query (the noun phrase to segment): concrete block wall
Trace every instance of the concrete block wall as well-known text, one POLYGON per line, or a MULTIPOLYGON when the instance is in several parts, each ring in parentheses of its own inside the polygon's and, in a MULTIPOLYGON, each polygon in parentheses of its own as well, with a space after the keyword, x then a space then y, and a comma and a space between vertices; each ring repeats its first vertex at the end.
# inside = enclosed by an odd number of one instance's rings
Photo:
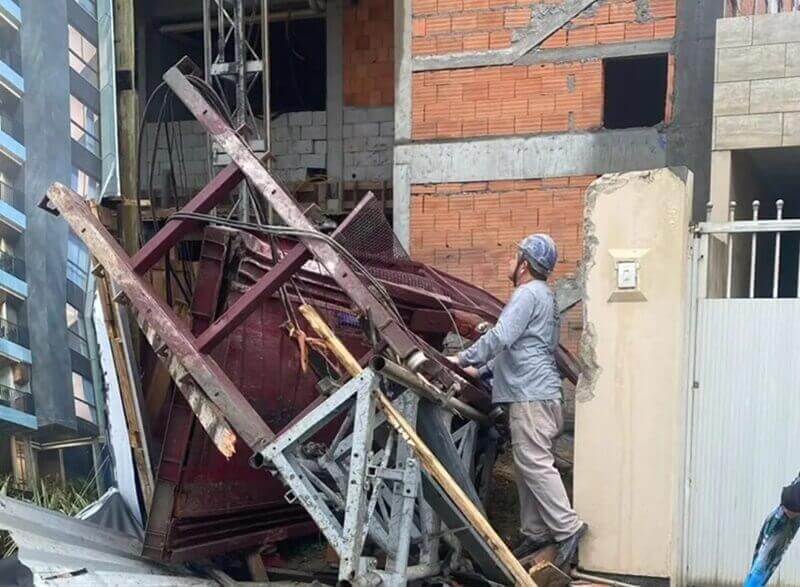
POLYGON ((392 150, 394 142, 394 115, 392 107, 370 108, 358 108, 344 107, 342 132, 343 138, 343 177, 344 181, 357 180, 377 181, 392 180, 392 150))
MULTIPOLYGON (((182 159, 177 151, 173 149, 173 161, 176 167, 182 162, 185 169, 187 185, 191 187, 200 187, 208 182, 207 164, 208 150, 206 139, 206 134, 200 125, 195 120, 174 123, 170 124, 170 132, 173 137, 173 145, 182 145, 182 159)), ((149 189, 150 163, 157 133, 157 123, 147 123, 142 137, 140 181, 142 192, 146 193, 149 189)), ((159 193, 165 184, 164 179, 164 174, 169 172, 170 166, 170 159, 163 126, 158 133, 158 148, 156 152, 152 178, 152 188, 155 193, 159 193)))
POLYGON ((326 112, 317 112, 306 111, 283 114, 275 118, 272 122, 272 149, 275 159, 272 164, 272 168, 281 179, 288 182, 299 182, 308 178, 310 169, 319 169, 324 170, 326 166, 327 135, 326 112))
POLYGON ((714 94, 714 129, 713 148, 719 151, 767 147, 800 146, 800 13, 781 13, 777 14, 722 19, 718 21, 716 67, 714 94))
MULTIPOLYGON (((343 180, 390 181, 392 176, 393 112, 392 107, 359 108, 349 107, 344 109, 342 133, 344 158, 343 180)), ((291 184, 307 180, 310 169, 327 169, 327 128, 326 111, 304 111, 282 114, 272 121, 272 151, 275 157, 271 167, 280 179, 291 184)), ((188 188, 195 190, 208 183, 206 133, 197 121, 184 121, 179 123, 181 134, 180 142, 183 146, 183 164, 186 170, 188 188)), ((157 151, 153 187, 157 194, 164 186, 163 176, 170 168, 169 156, 162 128, 157 151)), ((156 124, 147 124, 143 138, 143 155, 142 186, 146 189, 149 167, 149 159, 156 133, 156 124)), ((177 166, 179 161, 177 153, 173 151, 173 160, 177 166)))

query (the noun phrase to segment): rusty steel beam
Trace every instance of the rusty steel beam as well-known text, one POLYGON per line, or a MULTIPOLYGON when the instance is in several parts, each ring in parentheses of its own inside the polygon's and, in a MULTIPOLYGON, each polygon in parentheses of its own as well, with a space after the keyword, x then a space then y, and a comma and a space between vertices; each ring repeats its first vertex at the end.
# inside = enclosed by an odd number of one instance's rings
MULTIPOLYGON (((149 269, 164 255, 188 233, 202 226, 202 222, 193 220, 182 219, 180 220, 171 220, 133 256, 131 261, 133 268, 137 273, 142 274, 149 269)), ((207 213, 223 201, 226 196, 241 182, 244 176, 236 164, 231 163, 212 179, 181 211, 189 213, 207 213)))
POLYGON ((305 246, 301 244, 297 244, 272 268, 252 286, 211 325, 197 338, 197 347, 201 352, 208 353, 226 336, 245 320, 254 309, 260 304, 262 300, 276 292, 311 256, 305 246))
MULTIPOLYGON (((213 359, 199 351, 194 337, 188 328, 154 292, 148 283, 134 271, 130 258, 94 215, 80 195, 60 183, 55 183, 49 189, 42 207, 51 211, 57 210, 84 243, 111 280, 118 285, 137 314, 137 319, 159 358, 164 361, 182 393, 187 394, 186 398, 200 421, 214 422, 227 427, 227 423, 253 451, 260 451, 275 437, 272 431, 213 359)), ((208 430, 214 439, 215 429, 208 430)))
MULTIPOLYGON (((252 286, 212 324, 198 337, 197 346, 201 352, 211 352, 220 341, 246 319, 258 306, 261 300, 274 294, 305 262, 311 258, 311 254, 304 244, 299 244, 294 247, 277 263, 252 286)), ((374 199, 374 195, 370 191, 337 228, 334 237, 346 229, 364 207, 374 199)))
MULTIPOLYGON (((272 176, 245 142, 195 87, 187 76, 196 74, 200 71, 187 57, 164 73, 164 80, 194 116, 207 130, 215 142, 241 170, 254 187, 289 227, 316 232, 315 228, 292 198, 272 176)), ((416 355, 423 361, 418 345, 413 337, 353 271, 337 251, 327 242, 312 238, 302 238, 304 244, 322 266, 348 295, 356 306, 367 316, 391 348, 404 360, 416 355)))

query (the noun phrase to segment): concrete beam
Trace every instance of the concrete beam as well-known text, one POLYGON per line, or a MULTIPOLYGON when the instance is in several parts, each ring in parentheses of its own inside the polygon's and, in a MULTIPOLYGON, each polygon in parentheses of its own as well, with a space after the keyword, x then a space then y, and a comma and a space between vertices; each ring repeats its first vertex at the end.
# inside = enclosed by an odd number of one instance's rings
POLYGON ((599 132, 478 139, 472 141, 420 143, 395 146, 394 176, 394 231, 403 245, 408 248, 410 236, 410 191, 413 184, 525 179, 598 174, 658 168, 666 166, 665 137, 655 129, 636 129, 599 132))
POLYGON ((411 184, 523 179, 598 174, 657 168, 666 166, 665 146, 662 135, 656 129, 641 129, 499 138, 476 139, 471 141, 422 143, 398 146, 395 150, 395 167, 404 165, 410 168, 409 180, 411 184))
POLYGON ((511 64, 536 47, 575 17, 594 4, 598 0, 565 0, 559 4, 536 4, 530 26, 515 39, 510 48, 490 51, 418 57, 413 58, 413 71, 425 71, 503 65, 511 64))
POLYGON ((344 167, 342 150, 344 94, 343 81, 343 0, 331 0, 326 3, 326 120, 327 127, 326 168, 328 177, 337 180, 342 180, 344 167))
POLYGON ((523 65, 529 65, 541 63, 553 63, 579 61, 590 59, 606 59, 636 56, 654 55, 673 52, 674 44, 670 38, 660 40, 581 47, 572 47, 553 49, 536 49, 519 58, 514 64, 523 65))
POLYGON ((412 126, 412 11, 411 0, 394 0, 395 97, 394 102, 394 165, 392 177, 393 181, 393 228, 400 242, 408 249, 410 240, 409 226, 410 212, 410 171, 407 165, 398 163, 398 143, 410 141, 412 126))
POLYGON ((412 38, 412 13, 411 0, 394 0, 394 33, 395 65, 394 69, 395 81, 394 119, 395 137, 395 142, 401 142, 411 140, 412 105, 411 101, 412 73, 412 56, 411 52, 412 38))

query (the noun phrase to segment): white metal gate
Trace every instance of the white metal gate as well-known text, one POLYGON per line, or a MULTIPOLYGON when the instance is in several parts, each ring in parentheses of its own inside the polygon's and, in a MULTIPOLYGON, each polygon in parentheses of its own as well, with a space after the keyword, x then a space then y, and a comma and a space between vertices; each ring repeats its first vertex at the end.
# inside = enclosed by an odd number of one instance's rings
MULTIPOLYGON (((734 204, 727 223, 701 223, 696 230, 693 245, 693 308, 687 433, 686 494, 683 525, 683 576, 686 586, 741 585, 748 569, 759 529, 766 515, 778 504, 781 489, 800 471, 800 301, 798 279, 800 220, 781 220, 782 202, 777 200, 775 220, 759 220, 759 202, 753 202, 753 220, 734 220, 734 204)), ((800 586, 800 544, 792 545, 771 585, 800 586)))

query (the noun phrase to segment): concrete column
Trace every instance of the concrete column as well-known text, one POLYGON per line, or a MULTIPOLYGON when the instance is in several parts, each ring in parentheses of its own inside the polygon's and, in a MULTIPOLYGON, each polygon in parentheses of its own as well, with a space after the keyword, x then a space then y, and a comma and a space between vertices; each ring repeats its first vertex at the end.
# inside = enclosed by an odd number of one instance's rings
POLYGON ((712 206, 711 220, 715 222, 725 222, 728 218, 728 208, 731 192, 732 168, 731 164, 732 160, 732 151, 713 151, 711 155, 710 184, 710 193, 709 200, 712 206))
POLYGON ((401 243, 408 249, 410 242, 410 169, 398 159, 398 146, 411 142, 412 120, 412 9, 411 0, 394 0, 394 38, 395 60, 395 101, 394 120, 395 130, 394 145, 393 198, 393 212, 394 230, 401 243))
POLYGON ((343 86, 343 70, 344 66, 343 57, 343 0, 333 0, 326 3, 326 103, 327 140, 326 153, 326 165, 328 178, 339 181, 343 180, 343 151, 342 138, 344 95, 343 86))
POLYGON ((68 225, 63 219, 44 212, 36 206, 54 181, 70 184, 72 147, 69 132, 69 104, 70 70, 68 62, 67 7, 63 2, 23 2, 22 7, 24 25, 20 29, 26 92, 24 98, 24 122, 27 159, 24 167, 27 226, 24 237, 29 294, 27 304, 32 360, 31 387, 35 400, 39 426, 60 425, 69 429, 76 429, 71 381, 71 363, 65 319, 66 287, 66 268, 68 225))

